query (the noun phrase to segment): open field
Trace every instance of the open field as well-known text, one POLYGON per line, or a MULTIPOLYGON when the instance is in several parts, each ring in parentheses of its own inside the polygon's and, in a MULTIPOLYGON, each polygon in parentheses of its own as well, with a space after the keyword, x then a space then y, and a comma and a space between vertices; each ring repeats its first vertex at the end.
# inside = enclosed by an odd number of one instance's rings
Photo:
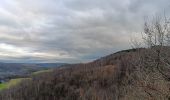
MULTIPOLYGON (((17 79, 12 79, 7 82, 1 83, 0 84, 0 91, 5 89, 9 89, 9 88, 18 84, 23 80, 32 79, 30 78, 15 78, 17 79)), ((48 69, 50 70, 43 70, 35 72, 32 73, 33 76, 36 75, 44 73, 52 72, 52 69, 48 69)))
MULTIPOLYGON (((22 81, 23 80, 32 79, 30 78, 15 78, 17 79, 12 79, 7 82, 1 83, 0 84, 0 91, 5 89, 9 89, 11 87, 16 85, 22 81)), ((48 69, 50 70, 43 70, 35 72, 32 73, 33 76, 36 75, 44 73, 52 72, 52 69, 48 69)))
POLYGON ((31 79, 29 78, 18 78, 16 79, 11 79, 10 81, 3 83, 0 84, 0 90, 8 89, 13 86, 17 85, 19 83, 23 80, 31 79))

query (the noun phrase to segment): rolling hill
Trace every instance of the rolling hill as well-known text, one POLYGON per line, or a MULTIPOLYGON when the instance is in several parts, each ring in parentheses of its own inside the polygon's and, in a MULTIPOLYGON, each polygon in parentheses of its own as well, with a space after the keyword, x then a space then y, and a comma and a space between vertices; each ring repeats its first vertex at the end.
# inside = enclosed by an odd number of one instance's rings
MULTIPOLYGON (((77 64, 66 65, 57 68, 51 71, 37 73, 36 75, 30 76, 31 80, 25 80, 15 86, 0 92, 0 99, 5 100, 65 100, 170 100, 170 81, 168 78, 170 74, 168 66, 165 68, 164 62, 159 62, 158 66, 156 51, 158 49, 154 47, 155 48, 144 49, 146 48, 133 49, 121 51, 101 58, 94 61, 93 62, 77 64)), ((169 47, 164 49, 163 47, 161 55, 165 56, 170 57, 169 47), (164 54, 166 50, 166 56, 164 54)), ((167 58, 168 61, 170 58, 167 58)))
POLYGON ((65 64, 63 63, 30 63, 32 64, 28 63, 0 63, 0 78, 1 82, 2 82, 9 79, 20 77, 24 77, 29 75, 33 72, 34 72, 47 69, 52 68, 54 68, 65 64))

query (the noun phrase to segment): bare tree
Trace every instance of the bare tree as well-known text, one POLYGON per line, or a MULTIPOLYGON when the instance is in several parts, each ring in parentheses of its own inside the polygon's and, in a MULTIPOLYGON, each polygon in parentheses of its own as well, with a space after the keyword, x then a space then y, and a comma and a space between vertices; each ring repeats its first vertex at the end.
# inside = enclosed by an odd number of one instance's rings
POLYGON ((142 37, 144 41, 148 47, 148 48, 152 50, 152 51, 155 56, 155 61, 157 70, 165 77, 163 78, 169 79, 170 77, 170 76, 169 76, 162 70, 165 69, 170 68, 170 66, 168 56, 169 49, 168 45, 169 47, 170 33, 170 26, 169 19, 166 18, 168 17, 161 18, 163 17, 155 17, 152 22, 147 21, 145 22, 144 27, 144 32, 142 36, 142 37))
POLYGON ((136 61, 134 59, 133 63, 134 67, 135 65, 137 70, 133 80, 134 81, 136 82, 136 85, 132 85, 133 89, 135 88, 137 89, 132 91, 135 91, 134 94, 137 97, 142 95, 142 93, 145 93, 147 98, 150 99, 150 98, 155 99, 162 98, 160 99, 170 98, 170 94, 168 93, 169 89, 169 84, 168 86, 170 79, 170 25, 169 21, 170 19, 164 16, 164 17, 157 16, 152 19, 154 20, 145 20, 144 27, 144 31, 141 35, 142 41, 141 43, 139 41, 135 39, 131 40, 131 42, 133 46, 133 48, 138 48, 143 45, 146 49, 138 52, 137 54, 136 61), (155 84, 160 84, 156 86, 155 84), (138 91, 138 90, 142 90, 143 91, 138 91))

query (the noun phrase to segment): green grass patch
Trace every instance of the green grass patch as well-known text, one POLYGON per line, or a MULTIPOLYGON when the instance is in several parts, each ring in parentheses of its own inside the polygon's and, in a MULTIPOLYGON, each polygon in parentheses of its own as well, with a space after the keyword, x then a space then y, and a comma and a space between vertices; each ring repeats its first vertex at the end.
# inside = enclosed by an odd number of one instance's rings
POLYGON ((0 84, 0 90, 8 89, 9 88, 13 86, 15 86, 21 82, 22 80, 26 80, 31 78, 18 78, 16 79, 11 79, 10 81, 3 83, 0 84))
MULTIPOLYGON (((21 82, 21 81, 26 80, 31 80, 31 78, 18 78, 16 79, 12 79, 7 82, 1 83, 0 84, 0 91, 5 89, 9 89, 10 87, 15 86, 21 82)), ((33 74, 31 75, 36 75, 44 73, 52 72, 54 70, 51 69, 47 69, 49 70, 43 70, 31 73, 33 74)))
POLYGON ((7 84, 5 83, 1 83, 0 86, 0 90, 6 89, 7 88, 7 84))

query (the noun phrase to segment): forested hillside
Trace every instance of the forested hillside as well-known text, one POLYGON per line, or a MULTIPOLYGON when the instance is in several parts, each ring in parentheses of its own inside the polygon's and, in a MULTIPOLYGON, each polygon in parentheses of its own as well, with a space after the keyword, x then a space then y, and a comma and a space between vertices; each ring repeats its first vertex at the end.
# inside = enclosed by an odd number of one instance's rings
MULTIPOLYGON (((25 80, 15 87, 8 89, 10 90, 1 91, 0 96, 2 100, 133 100, 144 99, 149 100, 147 99, 165 100, 170 98, 170 74, 168 68, 162 67, 161 69, 154 67, 159 63, 156 63, 157 57, 156 52, 152 52, 158 48, 154 47, 153 48, 147 49, 142 48, 138 49, 127 50, 110 55, 107 56, 90 63, 84 64, 80 64, 68 65, 64 67, 57 68, 51 72, 41 73, 31 77, 31 80, 25 80)), ((170 47, 166 47, 163 50, 170 52, 170 47)), ((170 56, 170 53, 166 53, 166 56, 170 56)), ((160 63, 160 67, 164 65, 163 63, 160 63)))

